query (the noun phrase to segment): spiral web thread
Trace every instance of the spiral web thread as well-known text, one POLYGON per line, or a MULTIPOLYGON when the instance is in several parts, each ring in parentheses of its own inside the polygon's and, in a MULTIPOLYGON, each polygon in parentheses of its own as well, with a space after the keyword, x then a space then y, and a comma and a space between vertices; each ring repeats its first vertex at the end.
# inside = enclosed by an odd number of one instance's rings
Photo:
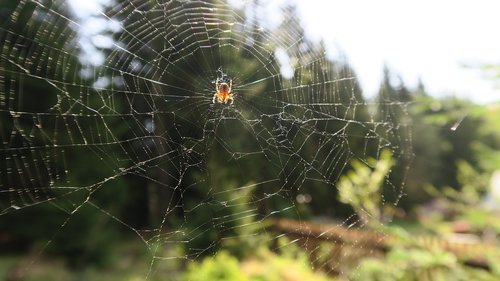
MULTIPOLYGON (((63 215, 53 235, 64 233, 66 225, 79 218, 82 209, 92 209, 140 238, 151 252, 151 269, 158 261, 174 259, 191 259, 211 253, 226 241, 242 234, 275 241, 281 235, 263 228, 265 219, 289 215, 301 217, 302 204, 315 204, 309 193, 334 197, 337 180, 353 158, 364 162, 369 157, 377 157, 382 149, 388 148, 395 154, 404 154, 398 143, 408 142, 398 132, 406 130, 387 115, 378 118, 371 108, 381 104, 389 112, 404 110, 404 105, 394 101, 369 102, 364 99, 351 70, 341 61, 331 62, 321 48, 307 41, 291 7, 280 11, 281 24, 266 23, 258 14, 265 8, 253 3, 241 10, 222 2, 143 1, 127 0, 101 7, 92 17, 101 24, 98 30, 70 12, 74 9, 64 1, 22 1, 12 6, 0 27, 0 83, 1 153, 0 212, 2 216, 40 205, 58 209, 63 215), (127 217, 112 207, 112 195, 131 191, 142 193, 155 192, 149 199, 151 218, 150 225, 127 221, 127 217), (233 84, 234 105, 213 103, 216 79, 233 84), (181 254, 162 250, 172 244, 184 244, 189 251, 181 254), (212 232, 219 233, 210 244, 197 244, 199 237, 212 232), (200 213, 209 213, 209 220, 199 220, 200 213)), ((354 213, 339 225, 346 227, 363 226, 354 213)), ((392 184, 390 192, 398 200, 403 194, 402 184, 392 184)))

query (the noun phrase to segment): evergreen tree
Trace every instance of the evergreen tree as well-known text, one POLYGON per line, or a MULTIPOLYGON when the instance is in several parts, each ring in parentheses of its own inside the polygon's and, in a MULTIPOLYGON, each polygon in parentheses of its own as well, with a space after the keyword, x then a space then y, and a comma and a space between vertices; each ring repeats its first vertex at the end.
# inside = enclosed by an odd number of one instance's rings
POLYGON ((395 168, 391 170, 384 187, 384 197, 386 201, 398 203, 404 194, 406 180, 413 156, 413 149, 411 143, 412 132, 408 109, 413 98, 410 92, 399 77, 394 77, 386 65, 384 69, 383 79, 376 100, 377 107, 375 116, 376 122, 380 125, 375 129, 380 137, 379 148, 388 148, 392 150, 394 159, 396 161, 395 168), (393 82, 397 78, 397 83, 393 82))

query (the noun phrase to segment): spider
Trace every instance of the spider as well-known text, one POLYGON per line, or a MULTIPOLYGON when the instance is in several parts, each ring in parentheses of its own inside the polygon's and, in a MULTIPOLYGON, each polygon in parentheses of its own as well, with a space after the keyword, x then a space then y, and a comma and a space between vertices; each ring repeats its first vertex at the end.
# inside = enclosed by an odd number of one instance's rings
POLYGON ((232 80, 229 80, 229 85, 225 82, 221 82, 219 85, 219 78, 217 78, 216 83, 216 92, 213 97, 213 103, 217 103, 215 102, 227 104, 230 100, 230 104, 232 105, 234 101, 233 94, 231 93, 232 91, 232 80))

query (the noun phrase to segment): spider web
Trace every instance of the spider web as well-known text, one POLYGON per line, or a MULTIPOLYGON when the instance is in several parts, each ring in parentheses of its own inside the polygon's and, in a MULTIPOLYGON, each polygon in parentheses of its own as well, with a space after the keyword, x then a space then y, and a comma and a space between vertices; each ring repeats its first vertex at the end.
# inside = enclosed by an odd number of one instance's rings
MULTIPOLYGON (((39 206, 58 210, 58 217, 42 251, 59 240, 73 222, 79 222, 87 212, 94 212, 143 242, 151 256, 148 278, 158 263, 173 259, 189 260, 212 254, 236 237, 258 238, 255 243, 270 244, 282 235, 265 227, 269 219, 283 217, 302 219, 306 204, 310 214, 325 215, 335 213, 335 206, 313 205, 320 199, 313 196, 331 196, 331 202, 336 202, 336 183, 353 158, 366 162, 369 157, 377 158, 383 148, 388 148, 397 156, 409 154, 400 145, 409 140, 400 133, 407 129, 391 117, 391 112, 400 111, 405 115, 404 104, 389 100, 367 101, 362 95, 353 72, 343 60, 331 61, 322 46, 308 42, 291 6, 283 5, 273 20, 265 19, 268 7, 255 1, 239 8, 220 1, 118 1, 99 6, 84 18, 64 1, 24 1, 6 4, 0 30, 0 160, 0 217, 11 217, 39 206), (213 103, 216 79, 227 82, 232 81, 233 105, 213 103), (116 202, 125 202, 134 210, 135 216, 117 207, 116 202), (181 253, 165 250, 180 244, 185 250, 181 253), (376 107, 384 108, 384 114, 373 113, 376 107), (141 209, 147 216, 136 215, 141 209)), ((347 228, 364 226, 352 210, 338 215, 347 219, 336 223, 347 228)), ((388 194, 397 202, 403 194, 402 184, 389 184, 388 194)))

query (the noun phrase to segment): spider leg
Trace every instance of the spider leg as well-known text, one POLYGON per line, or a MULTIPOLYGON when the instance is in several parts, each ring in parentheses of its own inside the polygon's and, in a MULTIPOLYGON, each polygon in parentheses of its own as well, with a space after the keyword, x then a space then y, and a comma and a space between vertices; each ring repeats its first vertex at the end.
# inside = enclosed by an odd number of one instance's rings
POLYGON ((230 94, 229 97, 230 101, 231 99, 230 105, 233 105, 234 101, 233 96, 233 94, 230 94))
POLYGON ((229 93, 231 93, 232 89, 232 78, 230 81, 229 89, 229 93))
POLYGON ((219 78, 217 78, 216 81, 216 92, 213 97, 213 103, 215 103, 217 98, 218 98, 219 88, 219 83, 218 85, 219 81, 219 78))

